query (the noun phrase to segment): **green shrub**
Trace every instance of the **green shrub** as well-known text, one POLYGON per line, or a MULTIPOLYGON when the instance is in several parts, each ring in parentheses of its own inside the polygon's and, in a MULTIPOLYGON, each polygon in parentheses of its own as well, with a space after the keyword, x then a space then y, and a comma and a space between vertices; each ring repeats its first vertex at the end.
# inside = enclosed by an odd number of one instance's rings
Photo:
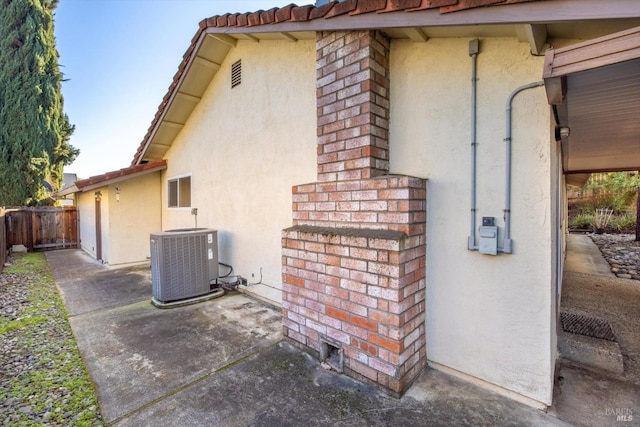
POLYGON ((569 223, 569 227, 573 229, 592 229, 595 224, 595 215, 591 213, 580 213, 570 218, 569 223))
POLYGON ((635 233, 636 223, 636 215, 633 213, 625 213, 627 214, 619 215, 615 216, 611 218, 610 224, 614 231, 618 233, 635 233))
MULTIPOLYGON (((636 221, 636 213, 628 212, 623 214, 611 216, 607 224, 603 228, 606 233, 622 233, 631 234, 635 233, 636 221)), ((588 213, 579 213, 572 216, 569 220, 569 228, 576 230, 595 230, 596 222, 596 218, 594 214, 588 213)))

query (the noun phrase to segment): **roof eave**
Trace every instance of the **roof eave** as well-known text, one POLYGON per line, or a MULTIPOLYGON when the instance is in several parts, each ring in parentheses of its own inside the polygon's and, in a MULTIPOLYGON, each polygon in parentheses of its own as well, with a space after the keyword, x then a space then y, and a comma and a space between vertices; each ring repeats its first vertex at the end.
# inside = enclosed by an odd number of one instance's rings
POLYGON ((73 194, 80 191, 78 187, 74 184, 70 186, 56 193, 55 192, 55 197, 62 197, 71 194, 73 194))
MULTIPOLYGON (((111 172, 103 175, 106 177, 99 176, 98 178, 94 177, 78 181, 74 185, 78 190, 73 192, 85 192, 134 178, 163 170, 167 168, 167 164, 165 160, 157 162, 152 166, 142 168, 134 172, 129 172, 129 170, 133 170, 140 167, 139 166, 135 166, 117 171, 111 172), (113 177, 109 177, 109 175, 114 175, 113 177), (84 181, 87 184, 83 184, 84 181)), ((61 192, 59 195, 63 195, 61 192)))
POLYGON ((636 18, 640 17, 640 3, 636 0, 609 0, 606 8, 585 7, 584 0, 520 1, 507 2, 500 4, 496 4, 491 7, 478 7, 446 13, 439 8, 412 11, 374 12, 355 14, 347 13, 337 16, 298 21, 288 20, 281 22, 252 24, 249 19, 244 20, 247 25, 238 25, 240 13, 235 15, 236 20, 230 20, 226 16, 209 18, 202 21, 178 70, 179 77, 173 81, 148 131, 135 154, 132 165, 141 164, 147 155, 149 148, 178 93, 178 89, 189 73, 206 36, 225 35, 230 36, 259 34, 375 29, 458 26, 473 25, 526 24, 548 24, 572 21, 636 18), (218 27, 218 21, 223 23, 218 27), (228 24, 233 21, 235 25, 228 24))
POLYGON ((172 82, 168 96, 164 99, 160 106, 160 116, 154 119, 152 125, 143 141, 144 145, 143 149, 138 151, 132 165, 138 165, 142 163, 145 155, 158 130, 170 107, 178 93, 178 89, 187 76, 194 62, 197 57, 197 53, 207 35, 203 28, 200 28, 194 37, 192 43, 193 49, 190 48, 191 53, 187 62, 180 69, 181 75, 177 80, 172 82))
POLYGON ((287 21, 276 23, 248 26, 207 26, 206 33, 241 34, 291 32, 326 31, 403 28, 412 27, 483 25, 516 24, 550 24, 570 21, 636 18, 640 17, 640 3, 636 0, 608 0, 605 8, 585 7, 584 0, 544 0, 508 3, 472 8, 444 14, 437 8, 414 11, 373 12, 354 15, 348 13, 339 16, 301 21, 287 21))

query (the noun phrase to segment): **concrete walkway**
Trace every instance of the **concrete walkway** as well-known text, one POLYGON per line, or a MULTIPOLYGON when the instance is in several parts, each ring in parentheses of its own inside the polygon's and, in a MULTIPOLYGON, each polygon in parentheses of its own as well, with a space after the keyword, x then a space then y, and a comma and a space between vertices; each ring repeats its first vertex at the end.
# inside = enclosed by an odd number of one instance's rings
POLYGON ((580 234, 569 234, 567 237, 567 251, 564 266, 564 273, 580 273, 592 275, 598 275, 610 277, 617 277, 610 271, 610 265, 603 256, 597 246, 588 235, 580 234))
POLYGON ((85 362, 96 386, 102 414, 107 424, 119 426, 372 426, 538 426, 569 425, 552 416, 434 370, 427 369, 402 399, 391 398, 370 387, 321 368, 317 361, 281 341, 280 310, 238 292, 192 306, 162 310, 150 305, 151 289, 148 269, 136 268, 109 270, 78 250, 47 252, 48 260, 70 316, 70 322, 85 362))
MULTIPOLYGON (((559 360, 558 379, 554 393, 554 405, 549 411, 562 419, 579 426, 640 426, 640 282, 618 278, 611 272, 609 265, 588 235, 569 235, 562 290, 561 306, 562 310, 598 318, 609 322, 619 342, 615 344, 623 359, 622 373, 616 373, 590 368, 563 358, 559 360)), ((577 348, 588 356, 592 353, 605 359, 609 357, 607 347, 613 343, 583 336, 581 343, 587 347, 577 348)), ((559 332, 559 348, 564 347, 560 341, 574 334, 559 332)))

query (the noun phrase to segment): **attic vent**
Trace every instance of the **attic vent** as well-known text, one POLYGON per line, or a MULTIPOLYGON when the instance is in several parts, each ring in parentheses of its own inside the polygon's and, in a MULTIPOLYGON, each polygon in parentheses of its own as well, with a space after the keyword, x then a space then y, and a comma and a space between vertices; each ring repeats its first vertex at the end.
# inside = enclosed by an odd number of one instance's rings
POLYGON ((231 72, 231 88, 233 88, 241 84, 241 60, 236 61, 233 65, 232 63, 231 72))

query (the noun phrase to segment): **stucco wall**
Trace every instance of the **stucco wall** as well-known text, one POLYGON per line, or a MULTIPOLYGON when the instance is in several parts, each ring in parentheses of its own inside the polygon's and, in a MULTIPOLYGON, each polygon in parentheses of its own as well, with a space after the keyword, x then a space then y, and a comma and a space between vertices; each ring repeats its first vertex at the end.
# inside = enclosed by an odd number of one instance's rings
POLYGON ((247 290, 279 303, 281 299, 281 230, 292 225, 291 188, 295 185, 316 180, 315 40, 293 42, 282 41, 240 42, 230 52, 193 114, 167 154, 168 168, 163 174, 162 203, 162 229, 193 227, 195 223, 190 208, 167 209, 167 178, 191 173, 192 207, 198 208, 198 226, 218 229, 219 261, 233 265, 235 273, 244 276, 250 282, 259 282, 262 268, 262 285, 251 286, 247 290), (233 90, 230 86, 230 66, 238 59, 242 59, 242 83, 233 90))
MULTIPOLYGON (((552 159, 557 153, 550 137, 551 118, 543 87, 526 91, 515 97, 513 119, 512 227, 513 255, 490 256, 467 250, 470 222, 470 137, 471 60, 468 54, 468 39, 431 39, 424 44, 393 40, 391 52, 391 172, 428 178, 427 205, 427 356, 430 362, 465 373, 543 403, 551 404, 555 348, 555 260, 556 228, 552 219, 556 213, 557 185, 552 159)), ((478 57, 478 141, 477 220, 480 226, 482 216, 496 217, 502 239, 505 190, 505 106, 509 94, 518 87, 541 79, 543 58, 530 55, 528 45, 509 38, 481 39, 481 52, 478 57)))
POLYGON ((160 172, 155 172, 77 194, 77 204, 79 213, 81 248, 95 258, 97 254, 96 229, 95 193, 99 191, 101 196, 102 261, 111 266, 121 266, 127 264, 146 262, 150 254, 149 237, 150 233, 161 230, 161 212, 160 207, 161 189, 160 172), (119 201, 115 197, 120 192, 119 201), (118 192, 115 187, 120 188, 118 192))
MULTIPOLYGON (((558 195, 557 152, 550 135, 551 117, 542 86, 519 94, 514 101, 512 209, 513 254, 494 257, 467 250, 470 209, 470 92, 471 60, 468 54, 468 39, 432 39, 425 43, 393 41, 391 51, 391 110, 390 145, 391 172, 428 178, 427 229, 427 355, 431 362, 470 375, 539 402, 550 404, 555 356, 555 310, 558 195)), ((219 229, 220 260, 233 265, 236 272, 252 282, 265 282, 248 290, 277 302, 280 298, 281 229, 291 226, 291 186, 316 180, 315 42, 311 41, 287 42, 240 42, 229 54, 199 105, 167 154, 168 168, 162 175, 162 229, 194 227, 191 209, 167 209, 167 179, 191 173, 192 207, 198 208, 198 226, 219 229), (242 85, 230 89, 229 65, 242 58, 242 85)), ((482 216, 496 216, 502 235, 505 179, 505 101, 514 88, 541 79, 543 58, 531 56, 528 45, 509 38, 482 39, 478 65, 478 225, 482 216)))
POLYGON ((109 254, 108 261, 111 266, 136 263, 147 262, 150 256, 149 234, 161 230, 161 220, 160 199, 161 195, 160 172, 155 172, 110 185, 108 193, 109 203, 109 232, 107 241, 109 242, 109 254), (119 201, 116 200, 116 195, 119 191, 119 201), (120 188, 117 192, 115 187, 120 188))

